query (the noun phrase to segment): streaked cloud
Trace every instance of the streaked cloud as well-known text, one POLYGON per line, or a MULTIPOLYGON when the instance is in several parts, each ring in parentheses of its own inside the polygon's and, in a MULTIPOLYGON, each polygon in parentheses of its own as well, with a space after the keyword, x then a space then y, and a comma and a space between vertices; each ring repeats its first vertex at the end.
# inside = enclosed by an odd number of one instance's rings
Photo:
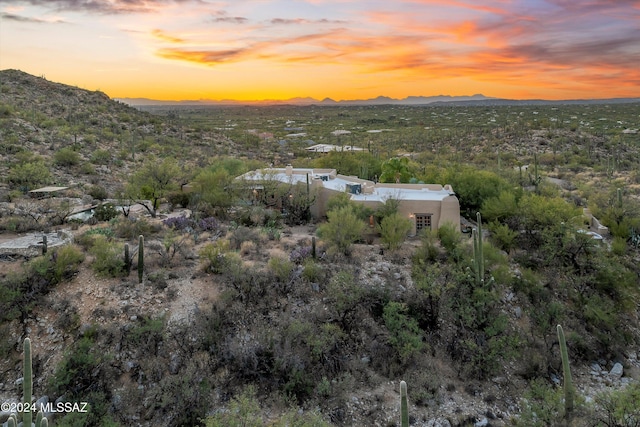
POLYGON ((126 13, 144 13, 156 11, 163 6, 193 2, 190 0, 2 0, 7 5, 25 5, 42 7, 50 10, 63 11, 115 14, 126 13))
POLYGON ((185 40, 183 38, 172 36, 163 31, 159 29, 153 29, 151 32, 154 37, 158 39, 166 42, 175 43, 177 44, 184 43, 185 40))
POLYGON ((46 23, 48 22, 41 19, 28 17, 16 14, 4 12, 3 12, 1 13, 0 14, 0 18, 2 19, 20 22, 27 23, 46 23))

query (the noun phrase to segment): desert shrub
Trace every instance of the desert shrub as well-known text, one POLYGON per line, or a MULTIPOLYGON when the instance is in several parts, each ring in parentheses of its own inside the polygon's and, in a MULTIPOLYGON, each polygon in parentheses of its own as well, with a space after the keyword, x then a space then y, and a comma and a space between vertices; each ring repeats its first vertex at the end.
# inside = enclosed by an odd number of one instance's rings
POLYGON ((437 398, 442 381, 437 368, 433 363, 424 362, 407 372, 407 377, 412 378, 411 383, 411 400, 418 405, 425 405, 437 398))
POLYGON ((326 208, 327 212, 339 210, 340 209, 349 207, 355 216, 362 221, 369 221, 370 216, 373 215, 373 210, 359 203, 355 203, 350 200, 350 195, 346 193, 339 193, 329 198, 326 208))
POLYGON ((304 412, 297 408, 292 408, 280 417, 273 423, 273 427, 286 427, 290 426, 303 427, 329 427, 333 425, 324 420, 321 414, 315 411, 304 411, 304 412))
POLYGON ((54 255, 52 256, 53 264, 53 277, 56 282, 58 282, 71 277, 78 272, 78 268, 85 258, 84 255, 76 245, 65 245, 54 251, 54 255))
POLYGON ((295 264, 299 264, 303 263, 306 259, 310 258, 312 254, 312 248, 309 246, 298 246, 292 250, 289 256, 289 260, 295 264))
POLYGON ((189 193, 182 191, 172 191, 167 194, 166 198, 168 202, 171 206, 177 206, 185 208, 189 205, 190 199, 189 193))
POLYGON ((140 355, 151 354, 156 354, 158 345, 164 340, 164 331, 165 321, 164 317, 150 318, 152 317, 140 316, 137 321, 128 328, 123 335, 123 344, 140 355))
POLYGON ((295 266, 293 262, 284 258, 278 257, 271 257, 268 262, 268 266, 270 270, 274 275, 277 280, 281 282, 287 282, 290 278, 292 273, 295 266))
POLYGON ((206 419, 206 427, 261 427, 265 424, 262 419, 262 412, 253 387, 248 386, 245 391, 232 399, 227 410, 218 412, 218 413, 206 419))
POLYGON ((179 231, 183 231, 193 229, 196 223, 190 218, 183 216, 178 217, 171 217, 164 220, 163 219, 163 223, 166 227, 174 229, 179 231))
POLYGON ((385 325, 389 331, 389 341, 394 348, 398 353, 400 360, 405 363, 417 355, 424 347, 421 331, 416 320, 408 315, 408 311, 407 306, 400 302, 390 301, 384 308, 383 317, 385 325))
POLYGON ((226 239, 219 239, 211 243, 208 244, 202 248, 199 254, 203 261, 205 271, 216 273, 221 273, 225 264, 226 258, 230 251, 230 242, 226 239))
POLYGON ((398 249, 402 244, 407 235, 411 231, 412 225, 411 221, 398 213, 392 213, 382 219, 380 225, 381 239, 391 250, 398 249))
POLYGON ((316 262, 312 259, 308 259, 304 261, 303 266, 302 277, 309 282, 315 283, 324 282, 326 278, 326 272, 324 268, 320 264, 316 262))
POLYGON ((457 252, 459 246, 461 242, 461 234, 458 230, 454 225, 450 223, 446 223, 441 226, 437 231, 438 237, 442 246, 442 247, 446 249, 450 256, 456 258, 458 257, 457 252))
POLYGON ((94 257, 92 265, 93 270, 99 275, 106 277, 122 277, 128 275, 125 266, 123 245, 109 241, 108 239, 101 235, 95 235, 90 252, 94 257))
POLYGON ((100 164, 105 165, 110 163, 111 159, 111 152, 107 150, 101 149, 97 150, 96 150, 91 154, 90 161, 95 164, 100 164))
POLYGON ((9 183, 20 188, 24 192, 37 186, 48 182, 50 178, 50 172, 43 160, 35 159, 37 160, 13 165, 8 172, 7 179, 9 183))
MULTIPOLYGON (((96 175, 96 171, 94 166, 93 165, 93 164, 87 162, 83 162, 80 166, 79 170, 81 174, 90 175, 96 175)), ((90 181, 94 182, 98 179, 95 177, 90 181)))
POLYGON ((23 216, 8 216, 0 219, 0 230, 4 230, 12 232, 24 232, 41 229, 41 226, 35 221, 32 218, 23 216))
POLYGON ((245 255, 245 256, 250 254, 251 253, 256 250, 256 245, 254 242, 250 241, 246 241, 241 244, 240 250, 240 254, 245 255))
POLYGON ((279 241, 281 237, 281 235, 280 230, 276 227, 272 225, 267 225, 263 227, 262 226, 261 230, 266 236, 268 240, 275 241, 279 241))
POLYGON ((120 238, 129 239, 137 239, 139 235, 150 236, 157 233, 161 230, 161 225, 152 224, 144 218, 138 219, 128 217, 130 218, 119 218, 113 225, 115 236, 120 238))
POLYGON ((498 248, 508 253, 516 247, 518 237, 519 233, 513 230, 507 225, 496 222, 491 222, 488 226, 492 233, 491 236, 492 240, 498 248))
POLYGON ((625 254, 627 250, 627 242, 625 238, 619 236, 615 236, 613 239, 611 246, 611 251, 616 255, 620 256, 625 254))
POLYGON ((94 217, 99 221, 109 221, 119 215, 119 211, 116 208, 112 203, 104 203, 95 208, 94 213, 94 217))
POLYGON ((544 380, 536 379, 529 383, 529 387, 525 392, 521 404, 522 411, 519 417, 514 420, 516 426, 521 427, 541 427, 557 425, 561 425, 563 409, 562 388, 551 388, 544 380))
POLYGON ((437 232, 434 230, 422 230, 419 236, 420 236, 421 245, 415 252, 413 257, 414 263, 430 263, 435 261, 440 255, 440 250, 437 244, 437 232))
POLYGON ((447 343, 447 349, 453 360, 458 363, 461 377, 483 379, 495 373, 504 359, 515 357, 520 344, 519 338, 508 329, 509 323, 506 315, 500 311, 500 297, 495 288, 495 280, 488 280, 481 285, 477 284, 466 269, 464 263, 450 270, 448 281, 453 285, 443 288, 440 300, 440 317, 456 325, 455 331, 448 331, 448 336, 444 338, 447 343))
POLYGON ((489 199, 498 196, 500 192, 511 189, 512 185, 505 179, 490 171, 477 169, 473 167, 466 167, 450 170, 446 181, 451 184, 457 195, 460 201, 460 208, 462 213, 470 217, 480 210, 484 202, 489 199))
POLYGON ((592 418, 597 424, 594 425, 605 427, 635 427, 640 426, 640 407, 637 402, 640 402, 640 384, 636 381, 623 388, 609 392, 602 393, 596 396, 594 404, 594 413, 592 418))
POLYGON ((0 320, 12 320, 20 316, 26 317, 41 296, 46 294, 52 287, 77 273, 79 264, 83 261, 84 255, 74 246, 69 245, 50 252, 46 255, 33 258, 25 264, 23 269, 6 275, 0 282, 0 320))
POLYGON ((206 217, 199 220, 197 225, 200 230, 205 231, 211 232, 218 231, 220 228, 220 224, 218 220, 214 217, 206 217))
POLYGON ((107 352, 101 351, 100 346, 96 345, 98 337, 106 335, 104 331, 100 331, 95 326, 84 333, 82 337, 76 340, 71 348, 67 350, 63 359, 57 367, 49 383, 49 393, 55 395, 64 395, 67 402, 83 401, 88 403, 89 409, 86 413, 73 412, 56 419, 56 426, 74 426, 97 425, 112 427, 116 425, 108 413, 110 406, 111 395, 107 392, 109 379, 117 374, 111 366, 112 356, 107 352))
POLYGON ((65 147, 57 151, 54 155, 54 163, 59 166, 73 166, 79 164, 81 159, 80 154, 76 152, 71 148, 65 147))
POLYGON ((327 222, 322 224, 318 227, 318 236, 328 241, 332 248, 345 255, 350 255, 351 245, 362 238, 362 234, 366 228, 366 224, 358 217, 352 206, 349 205, 327 212, 327 222))
POLYGON ((257 231, 248 227, 240 226, 234 231, 229 239, 230 248, 234 250, 239 250, 243 242, 247 241, 251 241, 255 243, 259 243, 259 236, 257 231))
POLYGON ((108 194, 107 190, 103 187, 98 185, 93 185, 95 186, 91 186, 87 192, 90 196, 97 200, 104 200, 108 198, 108 194))

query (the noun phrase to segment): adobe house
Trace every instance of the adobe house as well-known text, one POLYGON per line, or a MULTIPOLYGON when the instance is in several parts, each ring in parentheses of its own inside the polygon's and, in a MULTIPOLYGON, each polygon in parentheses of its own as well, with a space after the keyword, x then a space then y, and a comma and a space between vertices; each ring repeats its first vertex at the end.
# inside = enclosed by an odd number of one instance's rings
POLYGON ((347 192, 353 202, 363 204, 375 211, 389 199, 400 200, 398 212, 411 220, 413 225, 410 235, 416 235, 421 229, 437 229, 445 223, 450 223, 460 230, 460 211, 459 202, 450 185, 426 184, 400 184, 376 183, 356 177, 337 174, 335 169, 320 169, 294 168, 290 164, 285 168, 269 168, 247 172, 236 179, 251 182, 254 193, 260 191, 266 181, 292 185, 308 185, 315 198, 310 212, 316 219, 326 216, 327 201, 335 194, 347 192))

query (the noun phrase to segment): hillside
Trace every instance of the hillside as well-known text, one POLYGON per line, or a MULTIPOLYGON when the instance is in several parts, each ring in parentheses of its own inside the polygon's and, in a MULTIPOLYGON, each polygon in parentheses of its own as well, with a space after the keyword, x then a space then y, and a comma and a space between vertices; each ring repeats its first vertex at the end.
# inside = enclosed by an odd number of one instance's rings
POLYGON ((487 107, 308 107, 168 109, 149 114, 110 99, 104 94, 58 84, 14 70, 0 71, 0 244, 33 232, 37 254, 42 251, 42 233, 63 230, 74 235, 74 244, 51 248, 42 256, 0 253, 0 337, 0 401, 16 401, 20 395, 21 343, 29 335, 34 345, 34 396, 90 403, 90 412, 54 416, 52 425, 233 426, 243 413, 245 425, 302 426, 394 426, 400 424, 399 381, 408 382, 412 426, 511 426, 558 425, 563 422, 563 377, 556 325, 561 323, 567 336, 572 374, 577 390, 575 425, 607 426, 608 415, 638 422, 640 369, 640 144, 637 135, 640 106, 578 106, 492 110, 487 107), (477 227, 475 212, 482 212, 482 256, 469 235, 451 227, 413 237, 399 236, 399 248, 392 248, 381 226, 393 213, 393 202, 375 212, 362 211, 341 200, 334 203, 349 212, 336 222, 308 218, 309 193, 296 188, 269 189, 287 208, 279 212, 257 203, 234 177, 257 167, 287 162, 302 167, 330 167, 369 179, 388 176, 390 165, 403 166, 397 177, 453 184, 469 226, 477 227), (365 153, 306 153, 307 141, 289 135, 294 127, 315 139, 344 144, 332 131, 349 128, 348 143, 369 148, 365 153), (364 231, 346 250, 337 250, 327 227, 348 228, 345 221, 365 222, 364 231), (592 238, 582 209, 589 208, 610 230, 602 241, 592 238), (35 201, 24 192, 46 184, 71 187, 59 196, 35 201), (73 207, 98 204, 110 201, 89 220, 68 220, 73 207), (378 228, 368 228, 370 215, 376 218, 378 228))

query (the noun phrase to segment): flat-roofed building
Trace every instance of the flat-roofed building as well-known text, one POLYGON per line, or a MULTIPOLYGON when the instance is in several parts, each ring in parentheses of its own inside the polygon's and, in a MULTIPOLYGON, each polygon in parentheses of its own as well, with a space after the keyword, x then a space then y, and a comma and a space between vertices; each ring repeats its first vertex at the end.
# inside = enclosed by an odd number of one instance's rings
POLYGON ((353 202, 363 204, 373 210, 377 209, 390 199, 395 199, 399 201, 398 212, 412 221, 413 226, 410 234, 414 235, 423 229, 437 229, 446 223, 450 223, 460 230, 460 211, 459 202, 451 186, 435 184, 400 184, 378 183, 356 177, 337 174, 335 169, 323 169, 295 168, 288 166, 284 168, 268 168, 248 172, 237 178, 252 183, 254 188, 264 188, 263 184, 268 181, 291 185, 308 185, 310 190, 314 192, 314 198, 310 213, 317 218, 325 217, 327 210, 327 202, 334 195, 341 193, 347 193, 353 202))

